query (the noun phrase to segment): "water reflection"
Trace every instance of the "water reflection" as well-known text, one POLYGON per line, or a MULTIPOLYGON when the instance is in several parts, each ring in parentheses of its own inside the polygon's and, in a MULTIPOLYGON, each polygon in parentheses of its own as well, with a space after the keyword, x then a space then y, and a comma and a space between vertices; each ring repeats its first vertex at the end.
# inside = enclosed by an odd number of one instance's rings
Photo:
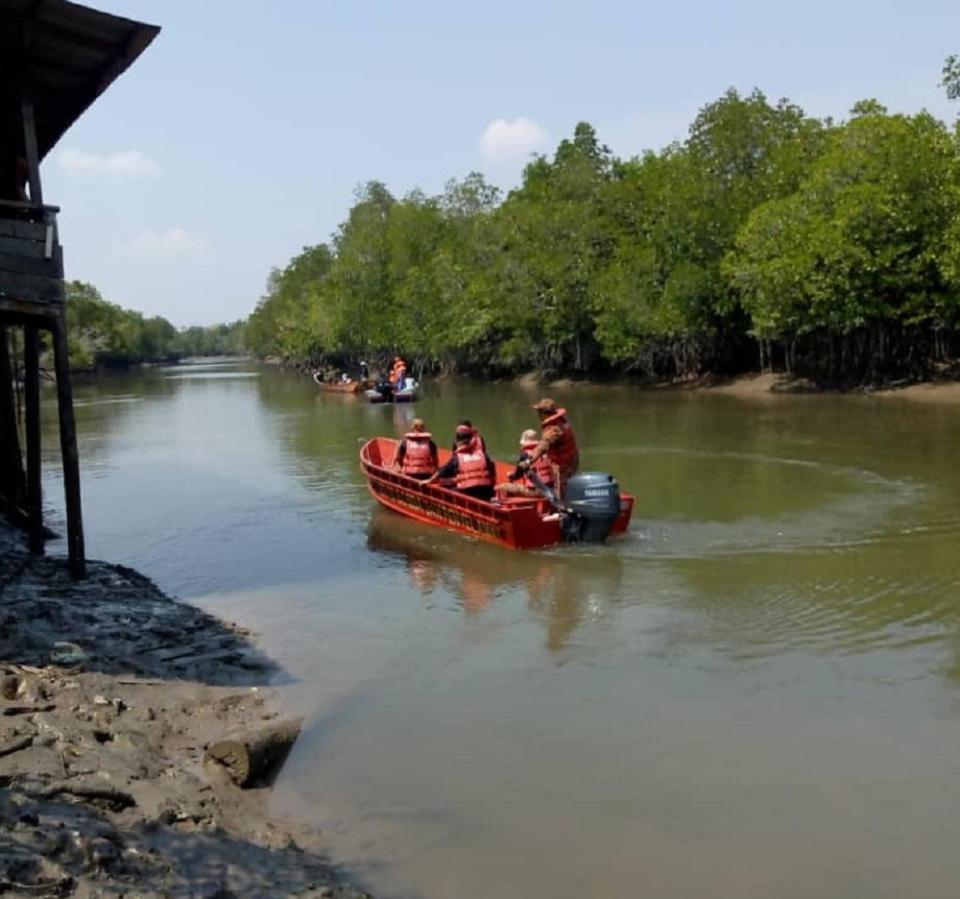
POLYGON ((378 507, 372 511, 367 534, 367 545, 372 551, 403 561, 411 587, 429 599, 440 586, 455 599, 466 615, 476 615, 488 608, 500 594, 519 592, 524 595, 529 610, 546 630, 546 647, 552 651, 563 649, 579 626, 606 613, 607 607, 620 601, 623 566, 615 547, 564 547, 548 552, 521 552, 488 545, 453 534, 446 534, 378 507))

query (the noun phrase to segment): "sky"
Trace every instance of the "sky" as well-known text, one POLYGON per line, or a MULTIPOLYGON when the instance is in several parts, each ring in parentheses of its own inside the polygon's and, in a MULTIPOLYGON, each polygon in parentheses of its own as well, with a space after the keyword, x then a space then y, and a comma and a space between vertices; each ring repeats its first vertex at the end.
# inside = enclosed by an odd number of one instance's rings
POLYGON ((63 138, 43 163, 44 200, 59 206, 67 277, 92 282, 109 301, 186 326, 244 319, 262 296, 271 267, 283 267, 302 247, 329 240, 350 209, 358 184, 379 179, 399 198, 414 188, 438 194, 448 180, 479 170, 504 190, 516 186, 532 152, 550 153, 585 120, 618 157, 627 158, 683 139, 698 110, 733 87, 745 93, 759 87, 772 101, 786 96, 812 116, 844 119, 857 99, 876 98, 896 113, 926 110, 951 123, 960 111, 938 85, 945 56, 960 52, 960 4, 956 0, 772 2, 697 0, 651 3, 605 0, 457 3, 416 0, 389 3, 364 0, 206 0, 88 0, 96 8, 163 27, 155 41, 63 138))

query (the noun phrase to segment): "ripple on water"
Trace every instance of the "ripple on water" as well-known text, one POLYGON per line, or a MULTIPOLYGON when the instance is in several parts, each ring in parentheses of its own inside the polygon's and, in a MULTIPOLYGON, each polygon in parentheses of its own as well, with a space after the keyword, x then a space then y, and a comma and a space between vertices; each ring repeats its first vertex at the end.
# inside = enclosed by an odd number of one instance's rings
MULTIPOLYGON (((684 480, 687 501, 664 504, 690 510, 686 518, 634 518, 624 552, 652 558, 691 558, 744 554, 792 552, 862 546, 888 539, 891 515, 921 502, 927 489, 913 480, 888 478, 867 469, 788 458, 747 454, 634 448, 634 452, 693 460, 689 477, 684 480), (689 493, 702 493, 702 501, 690 500, 689 493)), ((650 505, 650 495, 658 491, 657 479, 650 479, 654 486, 638 500, 638 511, 650 505)))

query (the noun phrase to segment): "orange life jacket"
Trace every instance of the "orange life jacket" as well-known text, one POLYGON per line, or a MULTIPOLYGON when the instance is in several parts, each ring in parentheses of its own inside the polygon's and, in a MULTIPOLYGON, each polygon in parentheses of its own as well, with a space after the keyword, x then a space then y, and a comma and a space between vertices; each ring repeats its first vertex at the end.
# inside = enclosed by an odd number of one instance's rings
POLYGON ((432 435, 427 432, 411 432, 404 435, 405 452, 402 464, 402 473, 411 476, 432 474, 436 469, 430 444, 432 435))
POLYGON ((456 487, 461 490, 473 487, 484 486, 493 486, 493 479, 488 469, 486 453, 476 441, 472 441, 468 444, 457 448, 458 467, 456 477, 456 487))
POLYGON ((579 451, 573 429, 566 417, 566 409, 558 409, 554 414, 544 419, 541 423, 542 430, 555 426, 560 428, 563 434, 561 441, 548 449, 546 454, 554 464, 558 466, 562 474, 567 475, 575 473, 579 466, 579 451))
MULTIPOLYGON (((542 483, 552 487, 554 480, 554 464, 550 459, 548 455, 544 454, 538 458, 532 467, 532 471, 538 476, 542 483)), ((521 444, 521 450, 531 456, 538 445, 537 441, 521 444)), ((526 476, 523 479, 524 486, 530 487, 536 489, 530 477, 526 476)))
POLYGON ((389 379, 391 383, 400 387, 404 386, 400 382, 402 378, 405 378, 407 368, 406 363, 401 360, 401 361, 394 363, 389 379))

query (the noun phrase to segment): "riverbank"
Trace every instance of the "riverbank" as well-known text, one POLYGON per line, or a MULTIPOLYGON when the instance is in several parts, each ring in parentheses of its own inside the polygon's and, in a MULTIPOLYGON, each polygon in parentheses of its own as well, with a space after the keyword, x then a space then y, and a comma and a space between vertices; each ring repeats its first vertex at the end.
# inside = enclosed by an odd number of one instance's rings
POLYGON ((148 579, 129 569, 100 562, 88 562, 88 579, 72 583, 64 559, 29 557, 21 533, 0 521, 0 895, 95 897, 256 897, 299 896, 361 899, 368 894, 343 882, 325 857, 321 835, 305 826, 272 818, 268 809, 269 785, 244 790, 203 769, 204 747, 229 732, 250 732, 276 720, 282 711, 277 695, 267 685, 281 672, 256 648, 247 631, 166 596, 148 579))
POLYGON ((733 396, 746 399, 806 394, 856 394, 887 398, 897 398, 937 404, 960 404, 960 380, 946 376, 923 382, 911 382, 845 389, 826 387, 808 379, 786 373, 754 372, 727 378, 709 375, 698 378, 669 381, 634 381, 628 380, 598 381, 586 379, 578 380, 567 378, 551 379, 538 372, 530 372, 513 379, 513 384, 532 391, 564 390, 588 387, 612 386, 617 387, 634 386, 642 390, 704 393, 733 396))
POLYGON ((946 379, 879 386, 875 388, 841 391, 822 387, 806 379, 782 373, 763 373, 746 375, 725 381, 689 386, 693 390, 749 398, 797 394, 855 393, 881 398, 896 398, 938 404, 960 404, 960 380, 946 379))

